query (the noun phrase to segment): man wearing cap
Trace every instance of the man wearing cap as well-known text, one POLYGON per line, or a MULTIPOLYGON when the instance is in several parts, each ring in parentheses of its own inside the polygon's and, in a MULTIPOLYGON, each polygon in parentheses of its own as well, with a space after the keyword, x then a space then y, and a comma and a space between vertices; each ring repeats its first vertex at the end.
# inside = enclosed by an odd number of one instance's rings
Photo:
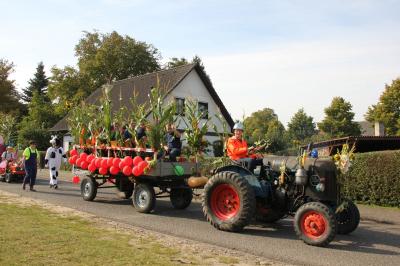
POLYGON ((38 150, 36 148, 36 142, 32 140, 30 141, 29 142, 29 147, 26 148, 23 153, 24 165, 26 174, 23 181, 23 187, 22 185, 23 190, 25 190, 26 184, 29 183, 30 187, 30 191, 36 191, 34 188, 37 172, 37 165, 39 161, 40 157, 38 150))
POLYGON ((262 165, 262 159, 257 159, 249 158, 249 153, 257 152, 259 148, 248 148, 247 143, 243 138, 243 130, 244 128, 242 123, 239 122, 234 125, 233 129, 234 131, 234 135, 228 139, 227 144, 227 155, 233 160, 241 163, 245 163, 248 165, 248 169, 253 172, 257 165, 262 165))

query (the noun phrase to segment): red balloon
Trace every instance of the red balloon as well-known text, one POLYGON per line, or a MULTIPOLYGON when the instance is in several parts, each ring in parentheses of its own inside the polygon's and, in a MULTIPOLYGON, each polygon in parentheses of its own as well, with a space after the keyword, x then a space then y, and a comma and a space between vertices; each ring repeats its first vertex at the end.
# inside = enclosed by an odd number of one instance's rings
POLYGON ((103 159, 101 162, 101 168, 108 168, 108 164, 107 160, 103 159))
POLYGON ((132 173, 134 176, 140 176, 142 173, 138 167, 136 165, 134 168, 133 166, 132 173))
POLYGON ((109 170, 112 175, 117 175, 119 172, 119 168, 112 166, 111 166, 109 170))
POLYGON ((85 170, 87 169, 89 164, 85 161, 81 161, 81 163, 80 167, 85 170))
POLYGON ((102 159, 100 158, 96 158, 95 161, 95 166, 98 168, 102 167, 101 166, 102 159))
POLYGON ((123 160, 124 161, 126 166, 132 166, 133 161, 131 157, 130 156, 126 156, 123 160))
POLYGON ((132 168, 130 166, 126 166, 122 169, 124 170, 122 171, 125 176, 128 176, 132 174, 132 168))
POLYGON ((122 161, 120 162, 118 167, 120 168, 118 169, 123 169, 126 165, 125 161, 124 160, 120 160, 122 161))
POLYGON ((71 157, 75 155, 78 155, 78 151, 76 149, 72 149, 72 151, 71 149, 69 153, 71 157))
POLYGON ((92 154, 91 154, 87 156, 86 161, 90 164, 95 158, 96 157, 92 154))
POLYGON ((108 171, 107 168, 100 167, 99 170, 99 174, 104 175, 106 175, 108 171))
POLYGON ((89 164, 88 169, 90 172, 94 173, 95 172, 97 168, 95 164, 93 162, 89 164))
POLYGON ((137 167, 143 172, 146 167, 148 166, 148 162, 146 161, 142 161, 142 163, 141 161, 137 167))
POLYGON ((73 155, 73 156, 69 158, 69 161, 71 165, 75 164, 77 159, 78 159, 78 156, 77 155, 73 155))
POLYGON ((85 161, 86 161, 86 160, 88 156, 86 153, 81 153, 79 157, 80 158, 85 161))
POLYGON ((75 162, 75 165, 78 167, 80 167, 80 165, 82 161, 82 159, 81 158, 77 158, 75 162))
POLYGON ((133 165, 136 166, 141 162, 144 160, 139 156, 136 156, 133 160, 133 165))
POLYGON ((109 157, 107 160, 107 166, 109 167, 113 166, 113 162, 114 158, 113 157, 109 157))
POLYGON ((77 184, 81 181, 80 180, 79 176, 75 176, 72 178, 72 182, 75 184, 77 184))
POLYGON ((114 158, 113 162, 113 166, 117 168, 119 168, 119 164, 121 161, 121 159, 119 158, 114 158))

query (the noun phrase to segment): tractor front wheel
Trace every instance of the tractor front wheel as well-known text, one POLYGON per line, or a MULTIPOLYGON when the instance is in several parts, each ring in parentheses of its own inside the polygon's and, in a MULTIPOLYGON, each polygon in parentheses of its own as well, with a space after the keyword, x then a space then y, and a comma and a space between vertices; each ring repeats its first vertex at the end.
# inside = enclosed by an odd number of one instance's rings
POLYGON ((310 202, 301 206, 297 211, 294 218, 294 227, 297 235, 301 239, 307 244, 314 246, 325 246, 331 242, 334 238, 336 234, 337 227, 336 220, 335 216, 333 212, 329 207, 322 203, 318 202, 310 202))
POLYGON ((336 210, 336 218, 338 226, 338 234, 348 234, 352 232, 358 227, 360 220, 360 215, 359 211, 357 207, 352 201, 348 200, 345 200, 336 210))
POLYGON ((227 231, 232 231, 236 232, 242 230, 244 226, 248 225, 254 215, 256 207, 256 201, 253 189, 245 178, 234 172, 224 171, 216 174, 208 181, 204 188, 204 195, 202 205, 204 214, 207 220, 215 227, 220 230, 227 231))

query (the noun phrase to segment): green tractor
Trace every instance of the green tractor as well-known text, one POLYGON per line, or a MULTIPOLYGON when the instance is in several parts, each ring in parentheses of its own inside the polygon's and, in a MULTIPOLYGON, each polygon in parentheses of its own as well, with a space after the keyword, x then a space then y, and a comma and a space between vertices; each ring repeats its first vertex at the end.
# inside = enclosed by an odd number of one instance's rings
POLYGON ((315 159, 307 157, 302 165, 296 156, 265 156, 263 160, 263 165, 256 174, 249 171, 247 166, 234 163, 215 169, 212 176, 204 187, 204 194, 202 206, 205 217, 213 226, 220 230, 238 232, 255 219, 260 222, 267 223, 272 223, 287 216, 294 216, 294 229, 299 238, 309 245, 318 246, 325 246, 331 242, 337 234, 348 234, 355 230, 359 224, 360 216, 358 209, 355 204, 350 201, 341 199, 339 189, 336 166, 330 158, 315 159))

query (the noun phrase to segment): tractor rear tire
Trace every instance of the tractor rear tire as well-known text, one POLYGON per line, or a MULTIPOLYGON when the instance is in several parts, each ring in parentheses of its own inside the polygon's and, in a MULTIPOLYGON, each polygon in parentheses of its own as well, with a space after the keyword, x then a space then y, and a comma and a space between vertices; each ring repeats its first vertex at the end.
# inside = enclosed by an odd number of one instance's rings
POLYGON ((13 179, 13 175, 10 173, 6 173, 5 175, 5 179, 4 179, 6 183, 11 183, 13 179))
POLYGON ((204 195, 202 205, 204 214, 207 220, 216 228, 220 230, 236 232, 241 231, 254 217, 256 206, 256 200, 253 188, 245 178, 234 172, 224 171, 216 174, 208 181, 204 188, 204 195))
POLYGON ((97 189, 98 185, 95 179, 91 177, 86 177, 82 180, 81 185, 81 194, 84 200, 87 201, 93 201, 95 198, 97 194, 97 189))
POLYGON ((132 201, 133 205, 138 212, 143 213, 149 213, 155 208, 156 198, 154 188, 148 184, 144 183, 140 183, 135 185, 133 193, 132 201))
POLYGON ((171 189, 170 195, 170 199, 171 203, 175 209, 184 209, 188 207, 190 205, 193 198, 193 193, 192 189, 188 188, 174 188, 176 189, 171 189))
POLYGON ((297 211, 294 218, 294 227, 295 231, 299 238, 309 245, 322 247, 328 245, 334 238, 336 236, 337 228, 336 218, 334 213, 331 208, 324 204, 319 202, 310 202, 301 206, 297 211))
POLYGON ((360 220, 360 215, 359 211, 357 207, 352 201, 348 200, 343 204, 345 204, 343 209, 338 212, 338 209, 336 212, 336 218, 338 226, 338 234, 348 234, 352 232, 358 227, 360 220))

